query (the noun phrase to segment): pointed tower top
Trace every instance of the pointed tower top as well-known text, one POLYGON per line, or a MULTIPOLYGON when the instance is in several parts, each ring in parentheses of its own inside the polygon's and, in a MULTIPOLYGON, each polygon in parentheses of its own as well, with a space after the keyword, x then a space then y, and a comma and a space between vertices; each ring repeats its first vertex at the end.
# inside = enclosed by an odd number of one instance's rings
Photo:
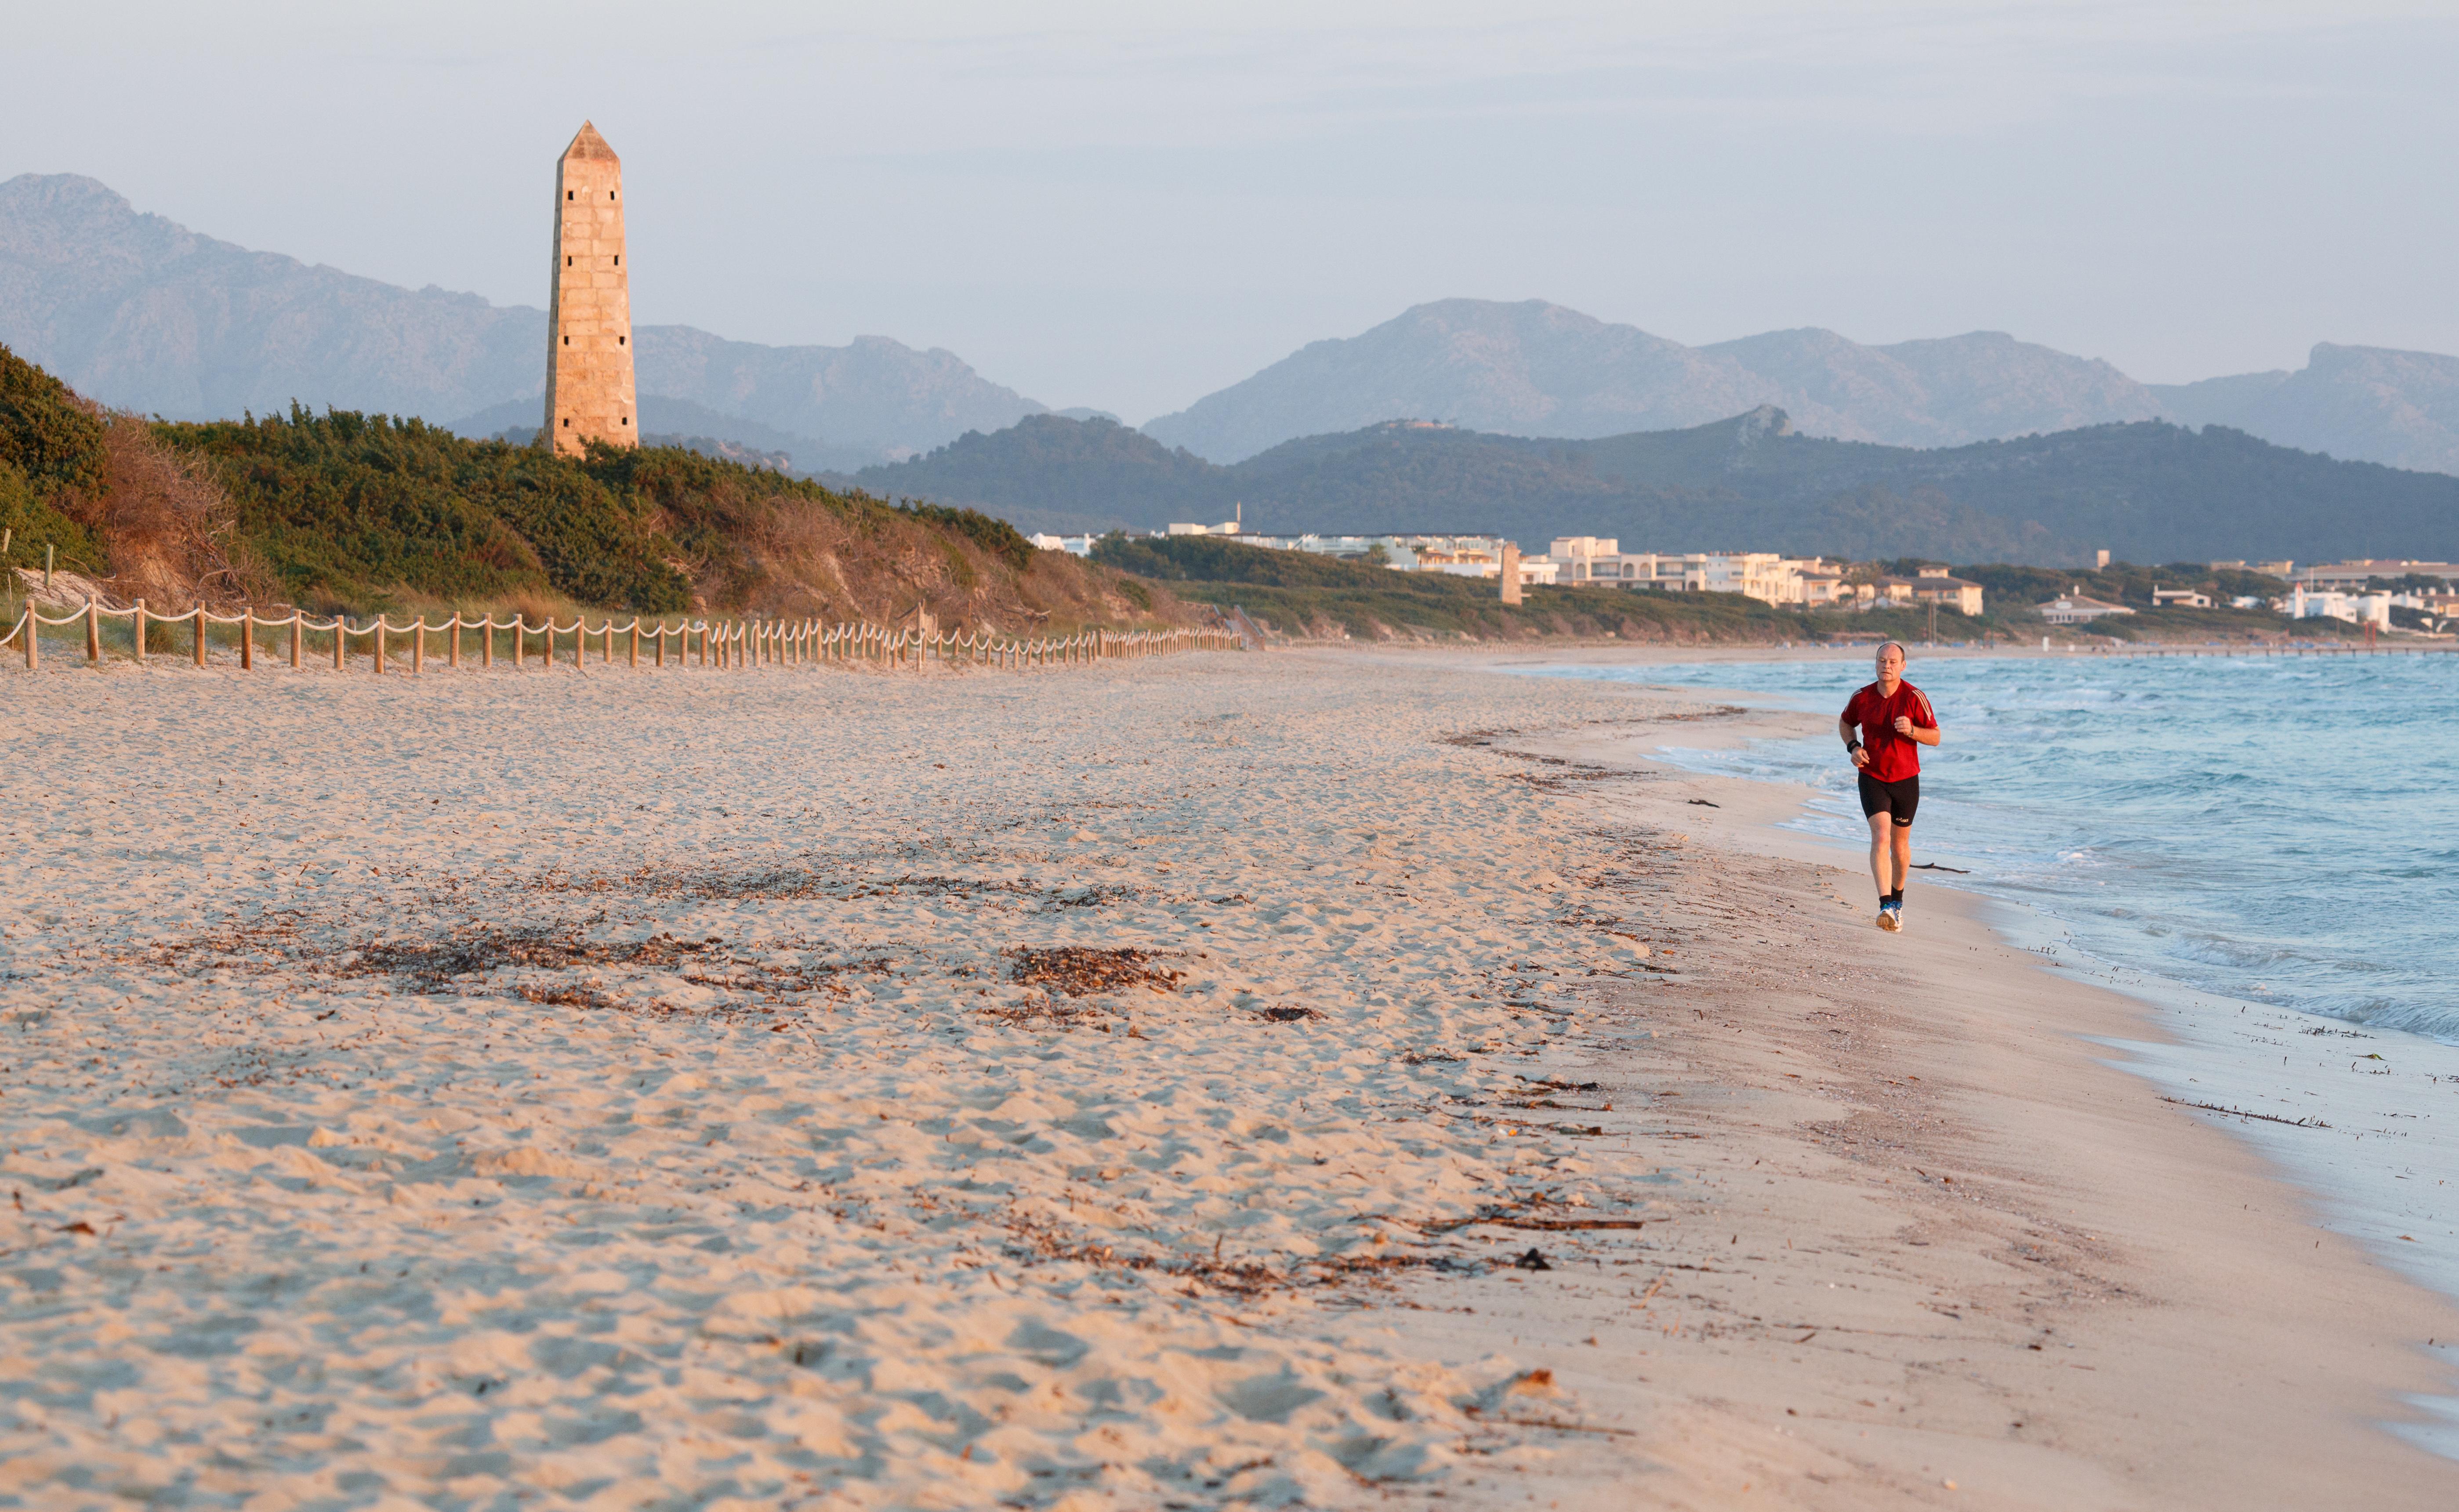
POLYGON ((617 155, 592 124, 585 121, 562 156, 564 160, 586 159, 618 161, 617 155))

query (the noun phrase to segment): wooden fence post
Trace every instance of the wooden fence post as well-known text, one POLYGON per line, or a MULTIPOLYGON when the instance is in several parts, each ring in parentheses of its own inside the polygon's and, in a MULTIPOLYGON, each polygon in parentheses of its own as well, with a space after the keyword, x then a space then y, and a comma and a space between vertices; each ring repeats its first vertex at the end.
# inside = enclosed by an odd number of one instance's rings
POLYGON ((302 662, 303 638, 303 612, 294 606, 289 624, 288 662, 292 670, 300 669, 302 662))
POLYGON ((333 618, 333 668, 337 673, 346 670, 347 642, 347 630, 346 614, 337 611, 333 618))
POLYGON ((39 622, 35 606, 31 600, 25 606, 23 652, 27 670, 31 672, 38 669, 38 636, 39 622))
POLYGON ((374 658, 373 667, 375 674, 381 677, 386 669, 387 636, 388 624, 386 616, 380 613, 375 621, 373 629, 374 658))
POLYGON ((253 670, 253 635, 255 623, 251 605, 243 605, 241 625, 241 665, 243 670, 253 670))
POLYGON ((99 615, 97 601, 90 596, 86 601, 86 636, 89 663, 98 664, 100 660, 99 615))
POLYGON ((512 625, 514 632, 513 645, 514 657, 514 664, 516 670, 521 669, 524 665, 525 648, 524 642, 525 627, 525 615, 517 611, 512 625))
POLYGON ((641 627, 637 613, 629 631, 629 665, 634 670, 638 670, 640 662, 641 627))
POLYGON ((193 662, 196 666, 200 667, 207 665, 208 655, 206 634, 207 626, 204 607, 200 603, 192 611, 194 618, 193 662))
POLYGON ((448 632, 448 668, 458 669, 461 663, 461 640, 462 619, 456 607, 449 623, 448 632))
POLYGON ((138 664, 145 663, 146 600, 141 597, 135 599, 133 623, 135 636, 133 661, 138 664))
POLYGON ((481 658, 481 668, 493 668, 494 632, 496 627, 491 611, 485 616, 480 627, 482 632, 481 658))
POLYGON ((424 641, 427 629, 423 612, 416 618, 413 628, 413 640, 412 675, 420 675, 423 671, 423 661, 424 641))

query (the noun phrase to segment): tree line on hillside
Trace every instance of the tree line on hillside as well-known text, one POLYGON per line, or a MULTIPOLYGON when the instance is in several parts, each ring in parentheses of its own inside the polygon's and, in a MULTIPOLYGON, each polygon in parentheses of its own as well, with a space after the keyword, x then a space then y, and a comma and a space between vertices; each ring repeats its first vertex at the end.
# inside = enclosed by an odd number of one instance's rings
POLYGON ((1781 411, 1767 410, 1712 425, 1586 441, 1524 439, 1404 422, 1290 442, 1226 468, 1112 423, 1039 415, 994 434, 971 432, 927 456, 857 473, 851 481, 872 492, 973 506, 1041 531, 1156 530, 1171 522, 1226 520, 1241 506, 1248 530, 1280 533, 1491 532, 1540 551, 1557 535, 1615 536, 1628 550, 1762 550, 1868 560, 1917 553, 1943 558, 2046 563, 2089 560, 2096 548, 2139 560, 2352 556, 2459 557, 2459 479, 2294 452, 2218 426, 2193 430, 2160 422, 2115 425, 1928 452, 1795 435, 1781 411))

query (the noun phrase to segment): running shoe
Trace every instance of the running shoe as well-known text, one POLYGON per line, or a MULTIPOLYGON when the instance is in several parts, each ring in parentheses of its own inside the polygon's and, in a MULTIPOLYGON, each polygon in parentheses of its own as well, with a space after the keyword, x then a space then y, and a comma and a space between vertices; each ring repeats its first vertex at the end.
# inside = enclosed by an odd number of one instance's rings
POLYGON ((1888 932, 1899 932, 1902 928, 1902 905, 1891 901, 1881 905, 1876 921, 1881 930, 1888 932))

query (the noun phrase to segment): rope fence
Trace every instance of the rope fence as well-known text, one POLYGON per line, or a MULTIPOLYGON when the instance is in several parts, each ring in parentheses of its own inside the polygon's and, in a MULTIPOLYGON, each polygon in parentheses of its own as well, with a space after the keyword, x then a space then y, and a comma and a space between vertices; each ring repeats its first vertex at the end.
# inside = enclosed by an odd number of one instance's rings
POLYGON ((328 642, 313 658, 347 671, 357 641, 379 676, 406 658, 410 674, 424 673, 434 636, 449 669, 469 664, 464 633, 476 634, 477 666, 495 664, 499 632, 509 632, 511 664, 521 669, 534 658, 550 668, 566 653, 574 669, 585 668, 593 652, 599 665, 663 668, 670 664, 729 670, 830 664, 921 670, 932 662, 1021 672, 1202 651, 1244 649, 1245 641, 1233 628, 1120 632, 1089 630, 1063 637, 1020 638, 981 631, 960 633, 810 620, 606 620, 592 627, 581 615, 569 623, 454 615, 440 624, 424 617, 397 625, 382 615, 356 626, 345 616, 319 619, 295 610, 279 617, 213 614, 200 605, 175 616, 150 611, 142 599, 118 610, 89 599, 83 608, 53 620, 29 602, 0 644, 0 651, 16 644, 28 671, 41 664, 40 627, 82 626, 86 662, 104 661, 104 621, 129 621, 132 662, 148 662, 148 634, 158 627, 188 626, 186 654, 199 668, 211 662, 210 625, 233 626, 240 667, 252 670, 268 648, 295 670, 306 664, 310 635, 328 642))

